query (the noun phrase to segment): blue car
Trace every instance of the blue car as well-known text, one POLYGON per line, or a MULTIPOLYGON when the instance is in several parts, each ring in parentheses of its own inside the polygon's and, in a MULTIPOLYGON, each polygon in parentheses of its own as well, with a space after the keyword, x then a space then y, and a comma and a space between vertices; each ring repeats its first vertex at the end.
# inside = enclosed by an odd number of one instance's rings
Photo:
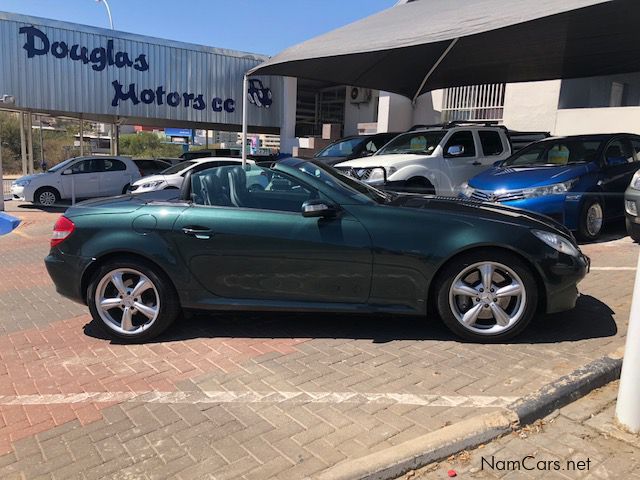
POLYGON ((600 235, 605 221, 624 216, 623 195, 634 174, 640 167, 640 136, 629 134, 599 134, 549 138, 529 145, 507 159, 496 163, 493 167, 472 178, 462 186, 462 197, 488 202, 496 202, 544 214, 554 219, 576 233, 582 240, 593 241, 600 235))

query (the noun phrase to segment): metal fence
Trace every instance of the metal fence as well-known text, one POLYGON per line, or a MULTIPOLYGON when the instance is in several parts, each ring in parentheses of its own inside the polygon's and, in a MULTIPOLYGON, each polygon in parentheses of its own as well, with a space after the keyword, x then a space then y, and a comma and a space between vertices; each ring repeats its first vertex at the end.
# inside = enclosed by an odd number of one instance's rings
POLYGON ((458 120, 493 120, 500 121, 503 117, 505 94, 505 83, 500 83, 448 88, 444 90, 442 109, 442 122, 448 122, 458 120))
POLYGON ((2 183, 4 198, 6 199, 11 197, 10 189, 12 181, 11 179, 4 179, 3 178, 2 183))

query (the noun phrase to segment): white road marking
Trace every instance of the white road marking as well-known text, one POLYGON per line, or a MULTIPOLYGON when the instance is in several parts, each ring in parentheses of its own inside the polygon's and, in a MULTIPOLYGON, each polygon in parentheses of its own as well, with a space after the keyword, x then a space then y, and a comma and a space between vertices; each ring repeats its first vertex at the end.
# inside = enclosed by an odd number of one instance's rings
POLYGON ((392 393, 321 392, 304 392, 298 391, 270 392, 208 391, 170 392, 149 391, 145 392, 91 392, 75 394, 11 395, 0 396, 0 405, 30 405, 123 402, 175 404, 219 404, 230 403, 249 404, 256 403, 301 404, 317 403, 334 404, 344 403, 365 404, 390 404, 427 406, 436 407, 488 408, 505 407, 519 399, 519 397, 474 395, 470 396, 392 393))
POLYGON ((590 270, 593 271, 635 271, 637 267, 591 267, 590 270))

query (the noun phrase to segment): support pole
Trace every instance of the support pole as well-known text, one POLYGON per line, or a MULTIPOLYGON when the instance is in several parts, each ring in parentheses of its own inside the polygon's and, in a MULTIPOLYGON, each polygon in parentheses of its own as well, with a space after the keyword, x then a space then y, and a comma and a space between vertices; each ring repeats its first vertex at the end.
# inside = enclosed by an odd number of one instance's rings
POLYGON ((45 171, 46 169, 46 163, 44 153, 44 142, 43 137, 42 120, 42 116, 40 116, 39 119, 39 129, 40 151, 40 161, 42 170, 45 171))
POLYGON ((30 111, 27 115, 27 128, 28 128, 27 132, 28 154, 28 170, 29 174, 34 174, 34 163, 33 140, 33 132, 32 115, 30 111))
POLYGON ((640 433, 640 254, 637 265, 635 282, 631 306, 629 324, 626 336, 626 343, 616 408, 616 418, 622 426, 631 432, 636 434, 640 433))
POLYGON ((115 138, 114 155, 118 156, 120 153, 119 148, 119 144, 120 128, 119 124, 115 124, 115 138))
POLYGON ((22 171, 23 175, 28 175, 27 166, 27 153, 26 140, 24 120, 24 114, 21 112, 19 112, 19 125, 20 129, 21 149, 22 171))
POLYGON ((248 98, 247 94, 248 90, 248 77, 246 73, 243 78, 242 105, 242 131, 241 140, 242 144, 241 148, 242 160, 242 167, 245 168, 246 166, 247 154, 246 149, 248 124, 247 126, 248 118, 248 98))
POLYGON ((205 149, 208 149, 209 147, 209 131, 207 128, 205 131, 205 149))
POLYGON ((2 123, 0 123, 0 183, 1 187, 0 194, 0 212, 4 211, 4 189, 3 170, 3 166, 2 161, 3 163, 2 154, 2 123))
POLYGON ((110 134, 109 132, 110 138, 110 155, 115 155, 114 132, 114 124, 111 124, 110 127, 110 134))
POLYGON ((412 104, 414 105, 422 89, 425 85, 428 80, 432 75, 441 63, 453 48, 456 44, 460 38, 454 38, 449 45, 427 73, 424 78, 422 82, 416 92, 412 100, 412 104))
POLYGON ((80 156, 84 156, 84 123, 83 118, 84 117, 80 116, 79 125, 79 138, 80 156))

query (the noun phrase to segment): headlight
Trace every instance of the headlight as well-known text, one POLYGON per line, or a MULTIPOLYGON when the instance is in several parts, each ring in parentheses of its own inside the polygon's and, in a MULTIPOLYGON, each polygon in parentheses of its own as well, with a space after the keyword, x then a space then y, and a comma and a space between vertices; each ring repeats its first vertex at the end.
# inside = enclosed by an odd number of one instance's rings
POLYGON ((472 187, 471 188, 467 182, 464 182, 461 186, 461 192, 460 192, 462 196, 467 198, 471 198, 474 192, 474 190, 472 187))
POLYGON ((19 179, 13 182, 14 185, 23 187, 29 185, 31 182, 31 180, 19 180, 19 179))
POLYGON ((158 181, 153 181, 145 183, 140 186, 140 188, 154 188, 166 182, 163 181, 165 180, 156 180, 158 181))
POLYGON ((638 170, 634 175, 632 179, 630 184, 630 188, 637 190, 640 190, 640 170, 638 170))
POLYGON ((383 183, 385 180, 385 172, 383 168, 373 168, 369 176, 365 181, 367 182, 365 183, 375 183, 373 184, 383 183))
POLYGON ((574 186, 578 179, 574 179, 569 181, 561 183, 545 186, 532 188, 528 188, 523 190, 523 194, 525 198, 533 198, 545 196, 562 194, 566 193, 574 186))
POLYGON ((550 232, 538 230, 532 230, 532 233, 538 238, 546 244, 557 251, 568 255, 578 257, 580 254, 579 250, 567 239, 559 235, 550 232))

